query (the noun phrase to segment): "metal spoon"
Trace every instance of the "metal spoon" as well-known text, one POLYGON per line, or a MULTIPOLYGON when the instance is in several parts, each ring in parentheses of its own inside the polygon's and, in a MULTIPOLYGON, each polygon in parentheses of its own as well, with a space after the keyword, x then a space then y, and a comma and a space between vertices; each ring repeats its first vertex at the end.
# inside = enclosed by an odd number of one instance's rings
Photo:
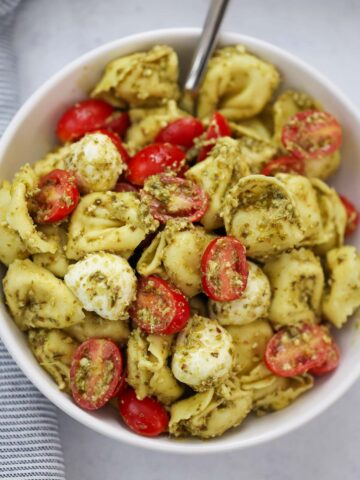
POLYGON ((209 59, 213 51, 221 23, 230 0, 212 0, 205 22, 201 36, 193 56, 190 69, 184 84, 182 103, 182 108, 183 108, 193 114, 194 102, 199 86, 205 71, 209 59))

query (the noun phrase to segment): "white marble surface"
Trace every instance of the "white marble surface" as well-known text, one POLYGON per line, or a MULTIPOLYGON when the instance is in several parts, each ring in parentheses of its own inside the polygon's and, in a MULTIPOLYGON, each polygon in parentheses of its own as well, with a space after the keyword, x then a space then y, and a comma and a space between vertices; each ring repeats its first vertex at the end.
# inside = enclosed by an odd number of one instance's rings
MULTIPOLYGON (((59 416, 68 480, 110 480, 143 478, 147 480, 180 479, 214 480, 218 478, 256 480, 298 480, 302 479, 355 480, 360 479, 360 417, 358 413, 360 401, 360 381, 339 402, 314 421, 289 435, 265 445, 247 450, 208 457, 180 457, 141 450, 111 441, 87 429, 60 412, 59 416)), ((40 84, 69 61, 90 49, 110 40, 136 32, 158 28, 201 25, 208 0, 24 0, 18 12, 14 29, 14 43, 17 50, 21 100, 25 100, 40 84)), ((360 108, 360 70, 359 63, 360 37, 359 33, 360 1, 354 0, 233 0, 223 28, 259 37, 283 47, 315 65, 345 91, 360 108)))

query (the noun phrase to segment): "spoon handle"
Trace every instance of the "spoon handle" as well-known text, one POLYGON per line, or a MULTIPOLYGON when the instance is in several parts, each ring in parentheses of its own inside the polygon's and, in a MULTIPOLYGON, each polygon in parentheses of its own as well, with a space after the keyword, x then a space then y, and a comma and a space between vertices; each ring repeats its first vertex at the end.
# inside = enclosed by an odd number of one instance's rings
POLYGON ((205 22, 202 33, 191 63, 191 68, 186 79, 184 86, 185 92, 195 95, 206 67, 208 60, 211 55, 215 45, 216 37, 224 15, 229 2, 229 0, 212 0, 205 22))

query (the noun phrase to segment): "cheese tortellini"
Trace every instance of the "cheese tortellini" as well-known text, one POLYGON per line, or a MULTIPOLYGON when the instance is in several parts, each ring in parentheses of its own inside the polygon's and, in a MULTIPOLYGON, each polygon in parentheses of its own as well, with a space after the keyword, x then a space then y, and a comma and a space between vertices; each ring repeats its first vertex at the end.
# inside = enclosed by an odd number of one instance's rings
POLYGON ((15 260, 9 267, 3 281, 3 285, 6 302, 16 323, 21 330, 26 330, 30 328, 65 328, 70 326, 79 322, 85 317, 80 303, 67 286, 61 280, 57 278, 48 270, 35 264, 28 259, 23 260, 15 260))
POLYGON ((227 137, 218 139, 210 154, 204 161, 198 163, 188 170, 185 175, 188 179, 192 180, 201 186, 204 191, 208 194, 209 200, 209 206, 201 221, 206 230, 212 230, 223 226, 223 220, 219 215, 226 192, 233 185, 242 177, 250 174, 249 167, 242 157, 239 142, 230 138, 227 137))
POLYGON ((141 202, 137 194, 133 192, 100 192, 86 195, 80 201, 70 221, 66 254, 69 259, 77 260, 89 253, 103 251, 119 254, 127 258, 132 254, 135 249, 145 238, 147 234, 156 229, 158 223, 150 214, 146 205, 141 202))
POLYGON ((170 220, 163 231, 157 234, 150 246, 145 249, 137 265, 137 271, 142 275, 147 276, 156 274, 164 278, 168 278, 185 294, 190 297, 197 295, 202 291, 201 282, 200 264, 203 252, 214 236, 208 233, 201 227, 197 227, 185 220, 170 220))
POLYGON ((54 225, 43 225, 38 228, 40 232, 44 233, 48 239, 54 240, 57 248, 55 253, 40 253, 32 255, 33 262, 38 265, 47 269, 58 277, 63 278, 68 270, 69 262, 65 252, 65 247, 67 243, 67 234, 64 228, 56 224, 54 225))
POLYGON ((269 280, 259 266, 254 263, 249 261, 248 268, 249 273, 246 287, 242 295, 239 299, 228 302, 220 302, 213 300, 209 300, 208 306, 210 317, 215 318, 223 325, 244 325, 252 322, 258 319, 267 317, 270 308, 271 294, 269 280))
POLYGON ((107 65, 104 75, 93 91, 91 96, 100 97, 112 104, 121 108, 152 107, 160 106, 172 99, 176 100, 179 96, 178 77, 178 60, 177 55, 173 49, 168 46, 162 45, 158 45, 146 52, 139 52, 124 56, 114 60, 107 65))
POLYGON ((274 66, 250 54, 241 46, 218 48, 209 63, 207 71, 199 92, 197 108, 197 113, 200 118, 208 117, 216 110, 231 120, 238 120, 255 116, 264 108, 271 98, 274 91, 278 86, 280 77, 274 66))
POLYGON ((184 330, 178 335, 174 348, 174 353, 172 359, 172 370, 174 375, 179 381, 188 385, 196 391, 203 391, 220 384, 229 374, 231 370, 233 361, 233 350, 232 339, 229 333, 215 320, 211 320, 207 318, 194 315, 190 320, 184 330))
POLYGON ((175 378, 171 370, 167 364, 167 360, 171 354, 171 349, 173 338, 167 335, 148 335, 136 328, 132 332, 128 342, 127 355, 127 381, 135 390, 136 394, 139 399, 143 399, 147 396, 155 396, 158 400, 167 405, 172 403, 184 394, 184 388, 175 378))
POLYGON ((301 322, 308 322, 313 323, 319 321, 324 284, 324 275, 320 261, 311 250, 302 248, 299 250, 293 250, 289 253, 284 253, 266 263, 264 267, 264 270, 270 281, 273 296, 270 308, 269 317, 272 322, 275 326, 294 324, 301 322))
POLYGON ((350 246, 344 246, 329 251, 326 256, 326 265, 329 275, 322 306, 323 313, 326 319, 339 328, 341 327, 360 305, 360 255, 354 247, 350 246))

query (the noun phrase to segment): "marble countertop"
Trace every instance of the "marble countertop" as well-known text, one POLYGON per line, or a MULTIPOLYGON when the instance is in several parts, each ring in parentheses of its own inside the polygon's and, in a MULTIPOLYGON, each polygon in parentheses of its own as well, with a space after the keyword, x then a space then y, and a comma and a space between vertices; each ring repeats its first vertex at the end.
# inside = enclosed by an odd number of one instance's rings
MULTIPOLYGON (((196 479, 216 480, 224 476, 228 480, 238 479, 255 480, 300 480, 304 479, 335 480, 358 480, 360 476, 360 417, 358 410, 360 403, 360 381, 344 397, 318 418, 293 433, 264 445, 246 450, 213 456, 186 457, 141 450, 114 442, 87 429, 59 411, 59 420, 68 480, 116 480, 120 479, 173 480, 196 479)), ((22 102, 49 77, 67 63, 83 53, 108 41, 134 33, 159 28, 202 25, 209 0, 102 0, 24 0, 17 14, 14 30, 14 42, 18 57, 19 87, 22 102)), ((359 24, 360 20, 360 2, 356 0, 239 0, 233 0, 223 29, 239 32, 260 38, 287 49, 315 66, 332 80, 360 107, 360 65, 358 60, 360 48, 359 24)))

